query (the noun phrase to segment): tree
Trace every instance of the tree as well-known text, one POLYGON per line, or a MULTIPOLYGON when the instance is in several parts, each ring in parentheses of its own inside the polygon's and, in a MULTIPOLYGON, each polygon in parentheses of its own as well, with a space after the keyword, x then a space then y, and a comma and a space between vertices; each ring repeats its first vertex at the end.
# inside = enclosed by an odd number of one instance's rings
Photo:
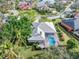
POLYGON ((67 48, 72 48, 77 47, 78 42, 74 39, 72 38, 73 39, 69 39, 67 42, 67 48))
POLYGON ((65 6, 61 3, 57 2, 53 4, 55 5, 53 6, 58 12, 62 12, 60 11, 65 9, 65 6))
POLYGON ((2 28, 2 30, 1 34, 3 34, 1 36, 3 40, 9 40, 13 43, 15 44, 16 43, 18 45, 22 43, 26 46, 27 39, 31 36, 32 28, 32 24, 31 26, 32 22, 31 24, 31 19, 27 18, 29 17, 21 16, 23 17, 19 20, 16 19, 18 18, 13 16, 11 17, 10 18, 6 24, 5 23, 3 27, 2 28))

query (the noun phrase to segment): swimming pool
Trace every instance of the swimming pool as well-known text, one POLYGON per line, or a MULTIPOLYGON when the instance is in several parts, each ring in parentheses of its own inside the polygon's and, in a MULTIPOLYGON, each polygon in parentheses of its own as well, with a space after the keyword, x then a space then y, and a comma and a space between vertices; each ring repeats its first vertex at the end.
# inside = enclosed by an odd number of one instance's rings
POLYGON ((54 46, 56 42, 54 38, 52 37, 50 37, 48 38, 49 46, 54 46))

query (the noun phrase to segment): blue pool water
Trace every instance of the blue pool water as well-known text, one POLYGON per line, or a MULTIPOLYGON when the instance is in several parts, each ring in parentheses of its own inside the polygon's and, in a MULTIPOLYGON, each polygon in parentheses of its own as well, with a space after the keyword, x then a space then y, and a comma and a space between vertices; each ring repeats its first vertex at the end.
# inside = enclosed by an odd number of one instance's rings
POLYGON ((56 42, 54 38, 53 37, 49 37, 48 40, 50 46, 54 46, 56 42))

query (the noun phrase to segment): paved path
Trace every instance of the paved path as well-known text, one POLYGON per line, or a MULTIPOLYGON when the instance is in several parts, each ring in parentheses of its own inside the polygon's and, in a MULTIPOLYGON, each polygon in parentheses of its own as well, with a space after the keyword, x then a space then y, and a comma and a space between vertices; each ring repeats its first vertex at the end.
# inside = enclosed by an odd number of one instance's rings
POLYGON ((51 19, 54 19, 59 18, 71 7, 75 2, 75 0, 73 1, 67 6, 63 12, 59 13, 59 15, 55 16, 51 16, 47 18, 51 19))

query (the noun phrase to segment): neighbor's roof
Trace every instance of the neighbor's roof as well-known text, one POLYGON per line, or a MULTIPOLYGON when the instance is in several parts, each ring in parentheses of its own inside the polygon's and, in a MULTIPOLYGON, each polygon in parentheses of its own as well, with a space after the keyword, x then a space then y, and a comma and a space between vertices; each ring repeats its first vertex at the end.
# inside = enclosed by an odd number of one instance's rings
POLYGON ((51 33, 56 32, 55 28, 52 22, 41 22, 39 26, 38 27, 43 30, 43 31, 47 33, 51 33))
POLYGON ((79 18, 79 12, 75 14, 74 18, 79 18))
POLYGON ((55 2, 55 0, 41 0, 38 4, 38 6, 44 6, 47 1, 49 4, 54 4, 55 2))
POLYGON ((42 0, 40 1, 44 3, 47 2, 47 1, 52 4, 55 3, 55 0, 42 0))

